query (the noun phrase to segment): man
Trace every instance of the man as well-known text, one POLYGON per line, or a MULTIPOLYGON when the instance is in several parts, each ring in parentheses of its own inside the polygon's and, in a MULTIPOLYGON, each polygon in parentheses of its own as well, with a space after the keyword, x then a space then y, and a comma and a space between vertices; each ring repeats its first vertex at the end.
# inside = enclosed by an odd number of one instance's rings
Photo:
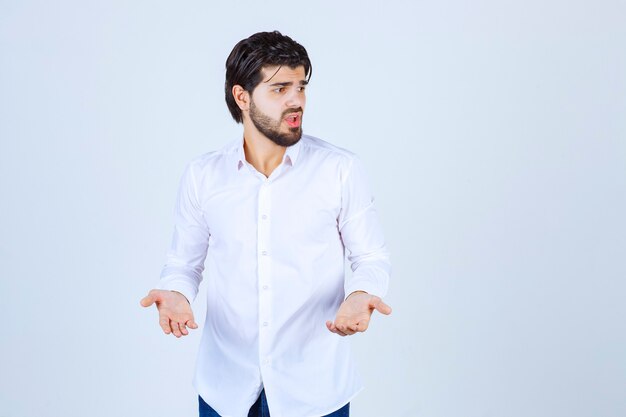
POLYGON ((244 417, 254 416, 293 417, 349 416, 349 401, 363 388, 344 337, 367 330, 373 310, 389 315, 392 309, 380 299, 386 294, 391 265, 362 163, 353 153, 302 133, 302 121, 306 98, 305 90, 313 70, 305 48, 276 31, 257 33, 237 44, 226 61, 225 102, 236 122, 243 123, 243 137, 214 152, 197 157, 187 167, 181 181, 175 211, 175 232, 158 287, 140 302, 145 308, 156 303, 163 332, 180 337, 197 328, 190 305, 197 295, 207 253, 212 257, 214 268, 209 276, 206 322, 198 355, 194 386, 199 394, 200 416, 244 417), (353 275, 344 279, 344 256, 347 249, 353 275))

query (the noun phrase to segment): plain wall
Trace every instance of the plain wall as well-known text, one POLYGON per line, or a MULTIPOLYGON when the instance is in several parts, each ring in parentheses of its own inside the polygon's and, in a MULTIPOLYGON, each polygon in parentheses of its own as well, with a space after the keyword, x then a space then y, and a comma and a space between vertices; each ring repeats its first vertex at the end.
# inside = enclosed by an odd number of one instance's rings
MULTIPOLYGON (((492 1, 280 2, 0 0, 0 318, 0 417, 61 416, 194 416, 198 402, 191 383, 200 332, 182 339, 161 334, 155 309, 142 309, 138 302, 157 281, 173 231, 173 206, 179 179, 187 161, 242 135, 223 102, 224 61, 236 42, 257 31, 278 29, 306 46, 314 66, 303 125, 304 131, 360 154, 372 179, 378 210, 392 255, 393 273, 387 301, 395 310, 390 317, 376 316, 369 331, 352 337, 353 349, 367 388, 351 403, 354 417, 620 417, 626 415, 626 221, 626 4, 618 1, 492 1)), ((202 294, 194 306, 198 320, 203 323, 202 294)))

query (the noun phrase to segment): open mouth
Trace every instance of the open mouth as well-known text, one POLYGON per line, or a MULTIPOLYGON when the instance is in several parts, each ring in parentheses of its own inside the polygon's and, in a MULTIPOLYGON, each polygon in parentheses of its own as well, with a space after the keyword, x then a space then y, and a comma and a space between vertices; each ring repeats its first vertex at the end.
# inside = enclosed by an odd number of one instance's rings
POLYGON ((293 113, 289 115, 284 119, 287 124, 291 127, 296 127, 300 126, 301 120, 301 115, 297 113, 293 113))

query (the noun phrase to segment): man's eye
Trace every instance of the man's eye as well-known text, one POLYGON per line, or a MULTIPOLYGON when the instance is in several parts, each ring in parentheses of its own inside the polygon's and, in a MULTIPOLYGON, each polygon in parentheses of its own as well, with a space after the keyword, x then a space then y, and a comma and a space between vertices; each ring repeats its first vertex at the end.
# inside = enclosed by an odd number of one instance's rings
POLYGON ((283 91, 284 89, 284 87, 280 87, 273 90, 273 91, 277 93, 279 93, 283 91))
POLYGON ((302 86, 298 88, 298 91, 303 92, 305 89, 306 88, 302 86))

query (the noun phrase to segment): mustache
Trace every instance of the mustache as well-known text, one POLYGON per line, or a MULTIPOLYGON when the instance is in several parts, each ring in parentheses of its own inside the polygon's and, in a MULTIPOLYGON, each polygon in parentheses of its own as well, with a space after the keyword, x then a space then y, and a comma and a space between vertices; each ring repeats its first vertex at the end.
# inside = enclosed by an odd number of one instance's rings
POLYGON ((295 113, 298 112, 303 113, 303 109, 300 107, 293 109, 289 109, 284 112, 283 113, 283 118, 287 115, 291 113, 295 113))

